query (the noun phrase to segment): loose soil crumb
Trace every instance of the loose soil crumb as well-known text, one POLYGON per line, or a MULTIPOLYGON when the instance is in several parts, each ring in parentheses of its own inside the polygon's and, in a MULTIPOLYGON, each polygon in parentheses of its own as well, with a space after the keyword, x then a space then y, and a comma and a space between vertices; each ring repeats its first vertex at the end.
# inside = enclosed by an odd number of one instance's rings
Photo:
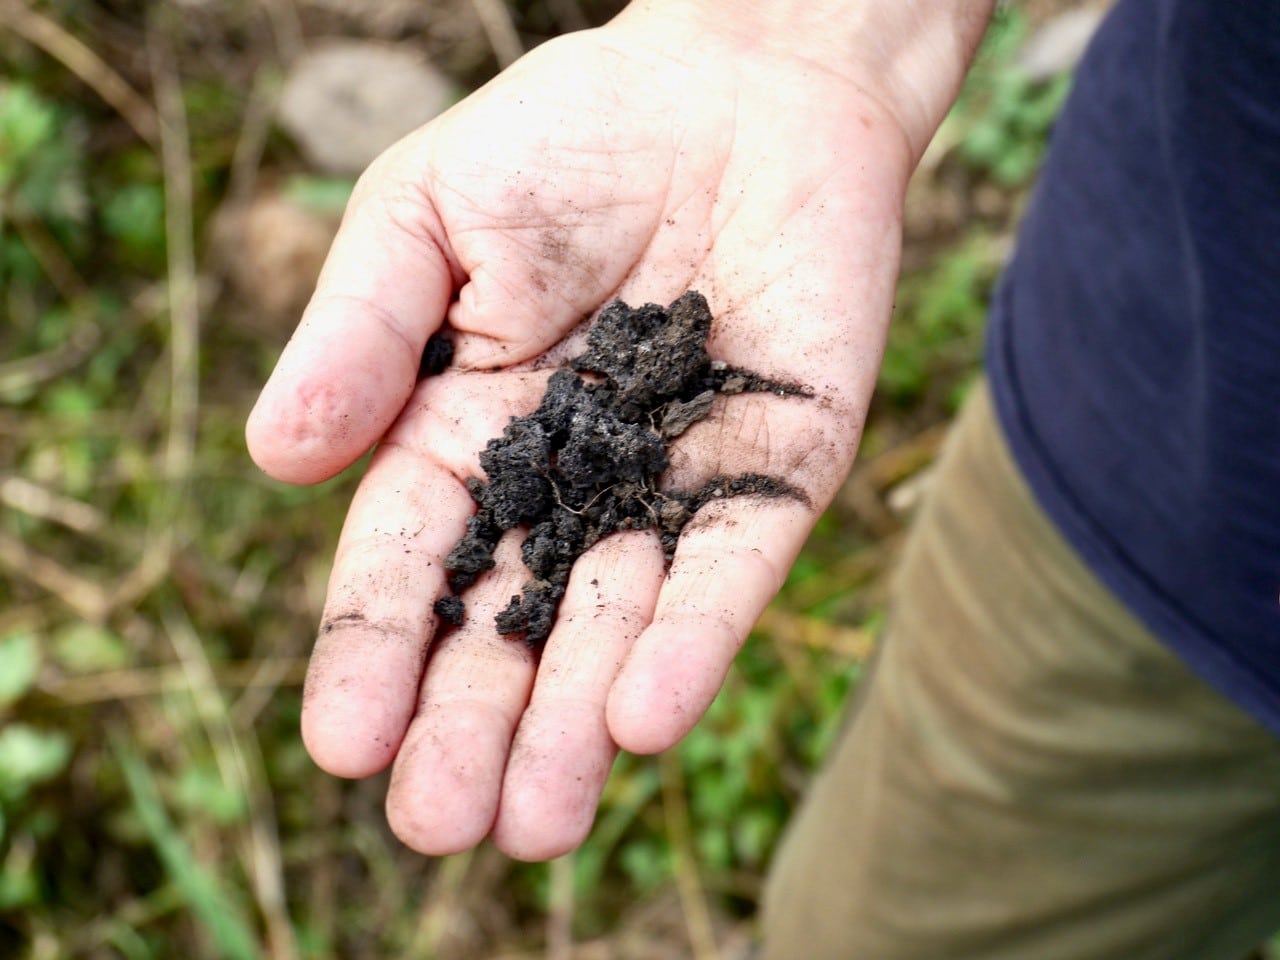
POLYGON ((471 477, 466 484, 479 509, 467 522, 466 532, 444 561, 451 593, 435 603, 435 613, 448 624, 461 624, 465 606, 458 595, 494 564, 493 552, 504 531, 523 525, 528 529, 521 556, 533 577, 495 620, 499 634, 522 636, 533 647, 549 636, 575 560, 602 537, 626 529, 657 529, 669 564, 682 530, 701 507, 712 500, 738 496, 789 497, 808 502, 803 491, 783 479, 760 474, 717 476, 697 491, 660 491, 659 480, 669 465, 668 444, 709 413, 715 395, 765 391, 784 396, 811 397, 809 390, 711 360, 705 349, 712 319, 706 299, 692 290, 666 308, 651 303, 634 309, 618 300, 607 306, 589 333, 586 351, 551 376, 539 408, 531 415, 512 419, 501 437, 491 440, 479 456, 487 481, 471 477))
POLYGON ((444 371, 452 362, 454 351, 453 343, 445 337, 440 335, 435 335, 427 340, 420 363, 418 378, 420 380, 428 376, 434 376, 444 371))

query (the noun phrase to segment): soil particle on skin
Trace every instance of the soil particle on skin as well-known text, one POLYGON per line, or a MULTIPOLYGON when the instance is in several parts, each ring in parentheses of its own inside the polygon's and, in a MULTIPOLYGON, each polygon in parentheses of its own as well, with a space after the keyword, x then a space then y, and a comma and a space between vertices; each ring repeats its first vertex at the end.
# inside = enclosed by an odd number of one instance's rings
POLYGON ((789 497, 808 502, 804 492, 783 479, 759 474, 717 476, 697 491, 660 491, 658 482, 669 465, 668 443, 709 415, 714 397, 754 391, 809 398, 809 390, 711 360, 705 349, 712 319, 706 299, 691 290, 666 308, 650 303, 634 309, 618 300, 606 307, 588 334, 586 350, 551 377, 537 411, 511 420, 501 436, 490 441, 479 457, 486 479, 471 478, 466 485, 479 508, 444 564, 451 593, 435 603, 435 613, 448 624, 461 624, 465 606, 458 595, 494 564, 493 552, 504 531, 523 525, 528 531, 520 553, 532 577, 495 620, 499 634, 520 635, 533 647, 549 636, 575 560, 602 537, 626 529, 657 529, 669 563, 682 530, 702 506, 717 499, 740 496, 789 497))
POLYGON ((450 595, 440 599, 435 605, 435 612, 445 622, 454 626, 459 626, 463 623, 464 611, 464 604, 460 597, 454 595, 450 595))
POLYGON ((419 368, 418 379, 436 375, 444 371, 452 361, 454 353, 454 347, 452 341, 441 335, 435 335, 430 337, 425 345, 419 368))

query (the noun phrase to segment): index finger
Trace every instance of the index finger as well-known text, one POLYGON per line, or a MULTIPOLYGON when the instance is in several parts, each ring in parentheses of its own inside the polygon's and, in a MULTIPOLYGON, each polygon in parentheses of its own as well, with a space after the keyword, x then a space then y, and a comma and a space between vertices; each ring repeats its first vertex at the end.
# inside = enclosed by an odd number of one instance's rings
POLYGON ((421 178, 426 167, 423 138, 418 134, 384 153, 360 178, 327 258, 315 292, 294 335, 283 352, 247 423, 246 436, 251 457, 267 474, 286 482, 313 483, 330 477, 356 461, 387 430, 412 393, 424 345, 442 321, 461 274, 445 240, 445 232, 421 178))

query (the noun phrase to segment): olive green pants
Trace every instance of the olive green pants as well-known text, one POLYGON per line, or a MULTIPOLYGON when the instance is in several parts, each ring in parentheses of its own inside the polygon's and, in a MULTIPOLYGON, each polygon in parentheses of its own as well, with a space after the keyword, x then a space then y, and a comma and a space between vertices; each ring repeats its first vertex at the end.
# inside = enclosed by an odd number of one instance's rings
POLYGON ((895 587, 891 627, 842 737, 789 831, 769 880, 764 904, 765 960, 1238 960, 1280 925, 1280 741, 1193 675, 1102 588, 1035 505, 1004 444, 986 388, 974 392, 942 458, 935 483, 910 539, 895 587))

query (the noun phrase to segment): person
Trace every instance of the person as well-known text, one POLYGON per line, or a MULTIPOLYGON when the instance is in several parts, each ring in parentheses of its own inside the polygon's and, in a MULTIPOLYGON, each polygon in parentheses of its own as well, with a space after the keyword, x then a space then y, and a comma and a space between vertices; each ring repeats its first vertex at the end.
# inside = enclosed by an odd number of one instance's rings
MULTIPOLYGON (((654 753, 677 743, 707 708, 742 642, 852 464, 892 312, 906 181, 956 95, 995 0, 636 1, 607 26, 547 43, 377 160, 359 181, 313 298, 246 426, 251 456, 273 477, 304 484, 330 477, 378 445, 346 518, 304 694, 303 737, 315 761, 333 774, 360 778, 392 765, 386 813, 396 834, 423 854, 461 852, 486 838, 517 859, 554 858, 583 841, 617 749, 654 753), (536 404, 550 363, 571 354, 588 318, 609 300, 669 302, 690 287, 706 294, 715 315, 712 356, 812 388, 819 403, 761 394, 735 398, 679 438, 671 470, 679 486, 725 471, 785 474, 810 500, 731 498, 706 509, 684 533, 669 571, 654 533, 633 531, 602 540, 575 567, 557 624, 538 660, 490 626, 522 579, 517 544, 502 542, 496 569, 469 592, 467 621, 437 635, 432 603, 445 592, 442 558, 462 533, 483 443, 536 404), (456 348, 452 369, 416 382, 424 342, 447 320, 456 348)), ((1217 4, 1202 0, 1118 0, 1081 67, 992 315, 988 382, 967 403, 901 566, 889 630, 846 732, 779 854, 764 903, 766 958, 1236 958, 1280 923, 1280 21, 1280 3, 1217 4)))

